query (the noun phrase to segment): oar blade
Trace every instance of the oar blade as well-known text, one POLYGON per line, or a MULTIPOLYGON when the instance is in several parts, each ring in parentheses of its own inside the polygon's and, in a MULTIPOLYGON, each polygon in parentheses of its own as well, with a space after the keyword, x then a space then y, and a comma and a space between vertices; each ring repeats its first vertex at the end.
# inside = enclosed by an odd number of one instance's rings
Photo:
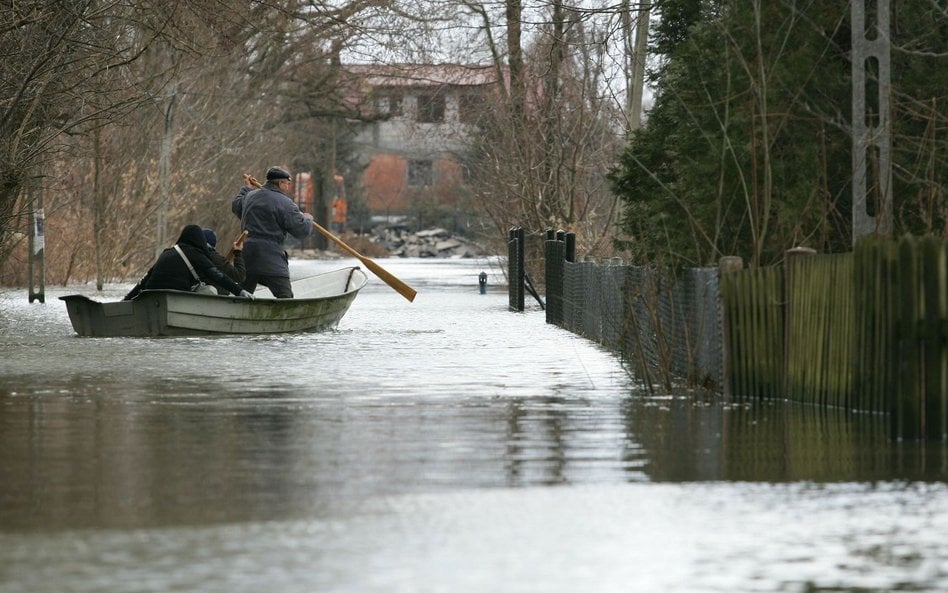
POLYGON ((359 257, 360 261, 376 275, 410 302, 413 302, 417 292, 409 285, 397 278, 373 261, 367 258, 359 257))
POLYGON ((396 277, 372 260, 362 255, 340 239, 320 225, 314 221, 313 224, 316 230, 331 240, 351 255, 358 259, 371 271, 377 276, 409 301, 413 302, 417 292, 407 284, 396 277))

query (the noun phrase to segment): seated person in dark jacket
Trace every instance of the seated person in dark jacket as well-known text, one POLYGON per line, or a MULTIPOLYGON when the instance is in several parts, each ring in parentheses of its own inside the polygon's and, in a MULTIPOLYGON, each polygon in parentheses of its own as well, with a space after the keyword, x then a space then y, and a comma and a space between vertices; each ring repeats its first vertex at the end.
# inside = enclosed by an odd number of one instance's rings
MULTIPOLYGON (((238 283, 243 283, 246 276, 245 266, 242 254, 242 245, 235 242, 232 246, 231 251, 233 254, 233 264, 223 255, 216 250, 217 238, 216 233, 211 228, 204 228, 203 231, 208 247, 208 251, 209 257, 214 265, 220 269, 223 273, 238 283)), ((218 294, 227 294, 226 290, 218 288, 218 294)))
POLYGON ((206 240, 201 227, 197 225, 187 225, 183 229, 174 247, 168 248, 161 253, 155 263, 133 289, 123 299, 132 300, 143 290, 156 289, 169 289, 189 291, 197 281, 185 261, 175 248, 178 247, 185 255, 201 281, 225 289, 235 295, 245 298, 252 298, 251 294, 243 289, 239 284, 227 276, 210 261, 206 240))

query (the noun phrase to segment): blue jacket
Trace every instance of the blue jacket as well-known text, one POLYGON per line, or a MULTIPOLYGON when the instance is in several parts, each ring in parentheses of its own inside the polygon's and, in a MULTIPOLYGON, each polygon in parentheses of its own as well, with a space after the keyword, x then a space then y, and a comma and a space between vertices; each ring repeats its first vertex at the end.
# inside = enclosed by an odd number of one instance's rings
POLYGON ((244 244, 243 256, 247 275, 289 277, 288 258, 283 246, 288 233, 300 240, 309 236, 313 230, 312 215, 302 213, 297 205, 273 183, 268 182, 262 188, 254 190, 244 186, 232 200, 232 210, 241 220, 241 230, 248 230, 249 234, 244 244))

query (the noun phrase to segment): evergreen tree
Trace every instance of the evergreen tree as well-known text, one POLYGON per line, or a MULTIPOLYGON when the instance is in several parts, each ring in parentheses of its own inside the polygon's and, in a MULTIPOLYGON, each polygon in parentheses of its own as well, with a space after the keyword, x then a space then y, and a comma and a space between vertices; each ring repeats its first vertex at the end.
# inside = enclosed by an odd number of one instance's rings
MULTIPOLYGON (((661 23, 656 29, 655 47, 667 52, 655 73, 658 94, 646 126, 632 137, 610 179, 625 204, 621 245, 643 262, 709 266, 723 255, 741 255, 752 265, 775 263, 791 246, 808 245, 823 251, 845 251, 851 247, 851 136, 849 129, 851 90, 849 7, 839 3, 677 0, 660 3, 661 23)), ((944 229, 944 141, 936 130, 945 123, 944 89, 948 88, 937 66, 944 53, 944 15, 940 15, 941 28, 902 39, 900 31, 937 17, 930 2, 901 3, 894 43, 928 48, 928 55, 901 49, 893 51, 894 159, 896 163, 896 201, 901 229, 944 229)))

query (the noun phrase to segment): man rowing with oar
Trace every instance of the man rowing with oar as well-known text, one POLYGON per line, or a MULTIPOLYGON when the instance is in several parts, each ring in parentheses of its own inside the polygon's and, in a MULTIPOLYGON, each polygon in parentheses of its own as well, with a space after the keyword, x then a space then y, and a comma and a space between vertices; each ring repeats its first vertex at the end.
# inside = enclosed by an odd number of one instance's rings
MULTIPOLYGON (((252 294, 258 284, 265 286, 278 298, 292 298, 293 294, 290 279, 287 253, 283 247, 288 233, 301 241, 313 231, 313 217, 307 213, 303 213, 289 195, 292 188, 292 178, 286 170, 275 165, 266 171, 266 183, 258 189, 245 185, 232 200, 232 211, 241 219, 241 229, 250 233, 244 244, 243 256, 246 269, 246 278, 243 283, 244 288, 252 294)), ((250 184, 250 179, 245 175, 245 181, 250 184)))

